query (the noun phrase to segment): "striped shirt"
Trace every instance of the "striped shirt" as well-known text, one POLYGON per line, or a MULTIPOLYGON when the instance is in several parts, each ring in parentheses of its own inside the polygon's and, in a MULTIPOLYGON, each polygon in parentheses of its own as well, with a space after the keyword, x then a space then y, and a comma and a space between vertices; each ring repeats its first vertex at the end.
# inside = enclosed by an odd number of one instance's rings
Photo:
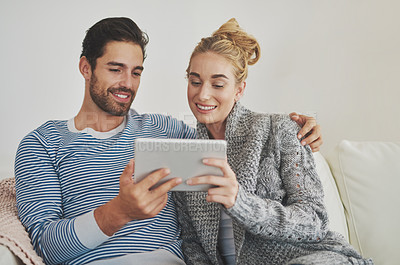
POLYGON ((160 249, 164 249, 182 258, 180 232, 173 201, 169 198, 166 206, 156 217, 143 220, 132 220, 111 237, 103 236, 103 240, 90 242, 90 237, 82 238, 83 232, 100 230, 98 227, 90 227, 85 231, 82 226, 88 220, 93 220, 92 211, 115 197, 119 191, 119 177, 129 160, 134 157, 134 138, 196 138, 195 130, 181 122, 168 116, 156 114, 147 114, 139 115, 132 109, 126 118, 126 126, 123 130, 108 138, 97 138, 88 133, 74 132, 69 129, 67 121, 48 121, 25 137, 19 145, 16 157, 15 169, 18 213, 21 221, 28 231, 35 249, 47 264, 81 264, 105 258, 111 258, 133 253, 140 253, 160 249))

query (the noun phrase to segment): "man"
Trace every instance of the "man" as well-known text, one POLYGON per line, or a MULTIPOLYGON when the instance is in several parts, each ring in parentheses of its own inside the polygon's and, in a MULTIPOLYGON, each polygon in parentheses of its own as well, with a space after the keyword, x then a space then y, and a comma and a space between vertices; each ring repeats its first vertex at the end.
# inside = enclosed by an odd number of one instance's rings
MULTIPOLYGON (((130 108, 139 86, 148 38, 133 21, 127 18, 108 18, 98 22, 89 29, 83 42, 83 49, 79 65, 80 72, 85 79, 85 94, 82 106, 76 117, 67 121, 48 121, 25 137, 18 148, 15 165, 17 203, 19 215, 31 238, 34 248, 47 264, 119 264, 139 262, 146 264, 183 264, 179 235, 180 231, 173 202, 168 194, 170 189, 181 183, 181 179, 172 179, 154 189, 149 189, 169 173, 167 169, 161 169, 151 174, 138 184, 132 181, 134 149, 132 140, 142 137, 165 138, 195 138, 196 134, 194 129, 170 117, 156 114, 139 114, 130 108)), ((318 127, 313 119, 309 119, 303 130, 307 133, 312 127, 314 133, 304 141, 314 141, 314 148, 318 149, 321 142, 318 127)), ((296 117, 304 123, 306 117, 296 117)))

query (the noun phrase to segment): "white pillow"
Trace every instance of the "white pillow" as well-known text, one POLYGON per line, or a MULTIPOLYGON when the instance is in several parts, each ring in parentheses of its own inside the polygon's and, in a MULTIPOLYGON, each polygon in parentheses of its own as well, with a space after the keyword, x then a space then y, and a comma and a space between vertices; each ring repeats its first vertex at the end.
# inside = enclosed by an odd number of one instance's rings
POLYGON ((320 152, 314 153, 314 158, 316 165, 316 170, 321 180, 324 192, 324 200, 326 208, 328 213, 330 228, 332 230, 341 233, 349 242, 348 231, 344 210, 342 202, 338 192, 336 184, 329 167, 326 161, 320 152))
POLYGON ((400 143, 380 142, 360 142, 342 141, 331 155, 327 157, 340 192, 344 206, 349 229, 350 243, 357 248, 364 257, 373 259, 376 265, 399 264, 400 258, 399 244, 400 234, 399 224, 400 214, 400 198, 399 194, 400 182, 400 143))

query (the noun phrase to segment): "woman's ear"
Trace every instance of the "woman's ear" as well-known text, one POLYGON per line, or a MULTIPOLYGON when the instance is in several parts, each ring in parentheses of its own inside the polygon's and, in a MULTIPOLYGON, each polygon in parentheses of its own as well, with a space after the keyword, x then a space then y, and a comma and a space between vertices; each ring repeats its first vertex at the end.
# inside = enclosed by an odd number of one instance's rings
POLYGON ((92 74, 91 67, 89 63, 89 62, 85 56, 83 56, 80 58, 79 65, 79 69, 82 75, 85 79, 86 80, 90 80, 92 74))
POLYGON ((243 96, 246 85, 246 82, 245 81, 241 82, 237 87, 237 90, 235 96, 235 102, 239 101, 242 96, 243 96))

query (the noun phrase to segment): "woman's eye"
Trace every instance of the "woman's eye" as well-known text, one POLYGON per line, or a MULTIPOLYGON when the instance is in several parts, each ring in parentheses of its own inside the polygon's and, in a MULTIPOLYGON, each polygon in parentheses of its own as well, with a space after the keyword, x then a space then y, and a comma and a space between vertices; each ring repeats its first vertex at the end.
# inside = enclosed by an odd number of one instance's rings
POLYGON ((191 81, 191 84, 194 86, 200 86, 201 84, 201 82, 193 81, 191 81))
POLYGON ((225 86, 222 84, 214 84, 214 87, 217 88, 222 88, 225 86))

